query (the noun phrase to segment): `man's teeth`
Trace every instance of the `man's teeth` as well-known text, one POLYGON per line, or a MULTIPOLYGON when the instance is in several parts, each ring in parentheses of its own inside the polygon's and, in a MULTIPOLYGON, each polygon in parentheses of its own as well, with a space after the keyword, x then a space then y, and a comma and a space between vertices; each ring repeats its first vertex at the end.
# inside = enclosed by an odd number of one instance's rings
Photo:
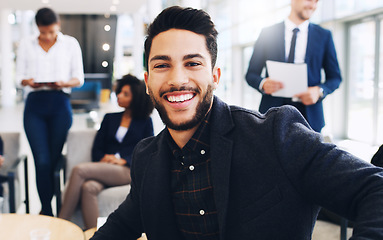
POLYGON ((167 97, 169 102, 183 102, 189 100, 193 98, 193 94, 183 94, 185 95, 169 96, 167 97))

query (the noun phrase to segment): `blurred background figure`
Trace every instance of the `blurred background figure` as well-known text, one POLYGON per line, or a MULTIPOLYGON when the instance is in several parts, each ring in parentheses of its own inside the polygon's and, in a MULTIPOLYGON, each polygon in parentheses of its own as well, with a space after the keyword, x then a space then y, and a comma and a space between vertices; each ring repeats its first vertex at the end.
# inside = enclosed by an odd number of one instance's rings
POLYGON ((322 101, 325 97, 339 87, 341 80, 340 70, 332 37, 330 31, 322 28, 318 25, 310 23, 309 19, 317 8, 318 0, 291 0, 291 9, 290 14, 285 21, 264 29, 255 44, 253 54, 251 58, 246 76, 246 80, 248 84, 259 91, 263 94, 259 109, 260 112, 264 113, 270 108, 288 104, 296 107, 306 119, 315 131, 320 132, 325 125, 322 101), (292 63, 306 63, 308 75, 308 90, 295 96, 298 100, 290 98, 275 97, 271 95, 284 87, 282 82, 269 78, 266 74, 266 79, 260 76, 267 60, 292 63), (321 81, 321 71, 323 67, 326 77, 323 83, 321 81))
POLYGON ((149 97, 145 92, 145 86, 144 82, 131 75, 127 75, 117 81, 116 93, 119 106, 125 108, 124 112, 106 114, 96 135, 92 149, 92 162, 82 163, 73 168, 64 198, 63 204, 58 217, 69 220, 75 210, 76 206, 80 203, 86 230, 97 226, 98 210, 97 195, 106 187, 125 185, 131 183, 130 169, 132 152, 135 146, 140 140, 153 135, 153 125, 152 120, 149 116, 153 110, 153 105, 149 97))
MULTIPOLYGON (((3 194, 3 188, 2 183, 7 180, 1 176, 0 177, 0 213, 2 213, 4 201, 3 194)), ((3 150, 3 142, 1 136, 0 137, 0 169, 1 167, 4 163, 3 150)))
POLYGON ((53 195, 53 171, 57 162, 60 158, 61 154, 67 135, 72 123, 72 111, 69 98, 71 88, 83 84, 84 78, 81 49, 76 39, 67 35, 63 35, 60 31, 60 23, 58 15, 51 9, 47 8, 40 8, 35 15, 35 20, 39 31, 39 35, 24 39, 20 43, 17 58, 17 79, 25 89, 27 95, 24 112, 24 127, 33 155, 35 164, 37 188, 42 207, 40 214, 48 215, 52 216, 51 202, 53 195))

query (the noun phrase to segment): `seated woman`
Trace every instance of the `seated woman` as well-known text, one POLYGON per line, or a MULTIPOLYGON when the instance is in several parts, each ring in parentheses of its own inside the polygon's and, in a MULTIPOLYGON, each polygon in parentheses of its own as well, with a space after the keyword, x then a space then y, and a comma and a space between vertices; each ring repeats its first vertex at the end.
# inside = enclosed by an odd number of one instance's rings
POLYGON ((76 166, 72 170, 59 217, 65 219, 69 220, 80 201, 84 224, 87 229, 95 227, 97 224, 98 212, 97 196, 103 188, 130 184, 131 180, 130 171, 131 159, 131 155, 135 146, 140 140, 153 135, 153 126, 151 118, 149 116, 153 109, 153 105, 149 97, 145 92, 145 86, 144 82, 131 75, 127 75, 118 81, 116 91, 119 106, 125 108, 124 112, 106 114, 96 135, 92 149, 92 162, 83 163, 76 166))
MULTIPOLYGON (((1 176, 0 177, 0 213, 2 212, 3 202, 4 198, 3 200, 3 188, 2 183, 6 181, 6 178, 1 176)), ((3 142, 1 136, 0 137, 0 169, 1 167, 2 166, 4 162, 3 151, 3 142)))

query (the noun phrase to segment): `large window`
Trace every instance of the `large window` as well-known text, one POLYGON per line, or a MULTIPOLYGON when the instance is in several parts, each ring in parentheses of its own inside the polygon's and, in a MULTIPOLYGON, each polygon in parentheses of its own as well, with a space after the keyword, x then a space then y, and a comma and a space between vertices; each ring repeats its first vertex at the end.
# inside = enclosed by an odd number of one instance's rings
POLYGON ((348 28, 348 37, 349 41, 348 56, 348 72, 347 76, 348 88, 348 115, 347 134, 349 138, 373 144, 378 144, 383 142, 382 130, 383 130, 383 72, 383 27, 381 18, 374 17, 356 22, 350 24, 348 28))

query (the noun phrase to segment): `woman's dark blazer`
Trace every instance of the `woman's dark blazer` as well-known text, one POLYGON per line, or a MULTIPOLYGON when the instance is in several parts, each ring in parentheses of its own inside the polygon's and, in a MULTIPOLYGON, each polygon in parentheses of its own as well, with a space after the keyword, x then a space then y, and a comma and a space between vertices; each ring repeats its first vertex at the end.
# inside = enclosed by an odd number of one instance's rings
POLYGON ((120 125, 123 114, 123 112, 118 113, 109 113, 105 115, 100 128, 97 133, 92 147, 92 161, 97 162, 101 160, 105 154, 114 154, 119 153, 121 157, 127 161, 127 166, 130 166, 131 162, 131 156, 134 148, 139 141, 147 137, 154 135, 153 130, 152 118, 140 119, 132 119, 131 123, 127 132, 121 143, 118 142, 115 136, 118 129, 120 125))

